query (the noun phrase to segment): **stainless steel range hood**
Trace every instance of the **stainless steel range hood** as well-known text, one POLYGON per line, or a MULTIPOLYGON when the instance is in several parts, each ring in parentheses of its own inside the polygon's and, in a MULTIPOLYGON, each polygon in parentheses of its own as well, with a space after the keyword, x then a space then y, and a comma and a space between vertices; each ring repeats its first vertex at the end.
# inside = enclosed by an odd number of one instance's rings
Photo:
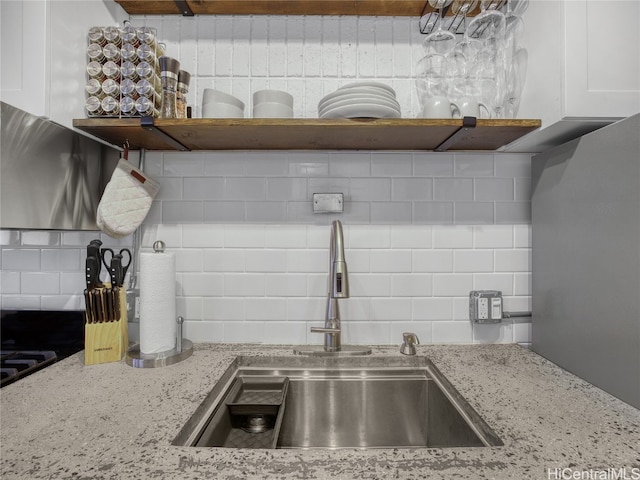
POLYGON ((0 228, 74 230, 98 230, 96 223, 96 210, 105 186, 109 180, 120 156, 119 150, 96 141, 73 130, 23 111, 1 101, 0 183, 0 228))

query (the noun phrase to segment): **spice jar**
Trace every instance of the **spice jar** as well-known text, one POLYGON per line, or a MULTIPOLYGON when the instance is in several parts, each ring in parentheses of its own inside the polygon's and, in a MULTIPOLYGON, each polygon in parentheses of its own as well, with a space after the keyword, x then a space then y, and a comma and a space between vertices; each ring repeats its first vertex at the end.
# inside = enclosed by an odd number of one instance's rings
POLYGON ((186 71, 180 70, 178 74, 178 80, 176 96, 176 102, 177 118, 187 118, 187 106, 186 95, 188 91, 190 79, 190 74, 186 71))
POLYGON ((179 61, 173 58, 165 56, 159 58, 161 74, 162 94, 162 100, 160 114, 160 118, 177 118, 176 97, 178 78, 178 74, 180 67, 179 61))

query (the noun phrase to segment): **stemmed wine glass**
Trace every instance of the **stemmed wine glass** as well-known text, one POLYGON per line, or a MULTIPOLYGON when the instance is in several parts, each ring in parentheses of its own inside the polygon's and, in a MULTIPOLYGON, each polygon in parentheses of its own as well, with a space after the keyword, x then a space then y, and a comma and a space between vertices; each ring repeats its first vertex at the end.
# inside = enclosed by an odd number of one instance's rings
POLYGON ((439 12, 438 15, 437 26, 436 30, 428 34, 423 42, 423 46, 427 54, 434 53, 445 55, 452 51, 455 46, 456 41, 456 37, 454 33, 447 30, 443 29, 444 18, 443 13, 443 9, 451 4, 452 0, 428 0, 430 5, 439 12))
POLYGON ((481 9, 481 13, 472 19, 466 29, 465 36, 482 40, 489 40, 503 37, 505 30, 505 15, 497 9, 499 2, 498 0, 480 0, 481 9))

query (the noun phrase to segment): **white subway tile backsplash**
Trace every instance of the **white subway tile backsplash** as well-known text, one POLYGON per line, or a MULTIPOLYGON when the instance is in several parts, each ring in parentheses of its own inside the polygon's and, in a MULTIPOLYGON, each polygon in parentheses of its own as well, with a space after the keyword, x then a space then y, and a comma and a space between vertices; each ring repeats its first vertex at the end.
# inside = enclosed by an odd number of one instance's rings
POLYGON ((477 224, 494 224, 494 204, 489 202, 456 202, 454 208, 454 224, 468 224, 472 225, 477 224))
MULTIPOLYGON (((468 291, 472 288, 503 289, 506 310, 525 311, 531 310, 530 156, 525 154, 340 151, 292 151, 146 152, 144 169, 162 185, 142 229, 142 245, 146 252, 160 238, 176 253, 178 310, 186 318, 185 335, 193 341, 291 343, 322 343, 322 336, 308 332, 309 324, 323 326, 326 305, 330 221, 340 219, 344 225, 347 262, 351 276, 351 298, 340 301, 345 343, 400 343, 402 331, 416 331, 422 343, 443 342, 530 341, 530 323, 527 319, 484 330, 472 326, 468 320, 468 291), (310 195, 321 190, 345 193, 344 213, 332 215, 314 215, 310 195)), ((416 117, 418 103, 414 82, 416 61, 422 56, 422 37, 411 18, 291 16, 203 16, 192 18, 150 18, 159 25, 161 35, 193 74, 189 102, 199 117, 204 88, 216 88, 240 97, 246 104, 245 115, 251 116, 252 92, 266 87, 286 90, 294 95, 294 117, 315 118, 320 98, 347 83, 370 79, 394 86, 405 118, 416 117)), ((131 236, 117 241, 97 232, 37 232, 1 231, 2 308, 82 308, 84 249, 91 239, 100 238, 109 247, 132 246, 131 236)))
POLYGON ((414 298, 412 304, 413 314, 412 319, 415 321, 444 321, 452 318, 453 310, 453 299, 449 298, 414 298))
POLYGON ((418 224, 429 224, 434 225, 453 224, 454 220, 454 203, 450 202, 414 202, 413 217, 413 223, 418 224))
POLYGON ((473 179, 457 178, 435 178, 433 182, 434 186, 433 195, 434 200, 441 201, 469 201, 473 199, 473 179))
POLYGON ((224 296, 233 297, 261 296, 265 296, 265 275, 261 274, 252 274, 228 273, 224 275, 224 296))
POLYGON ((23 246, 55 246, 60 245, 61 239, 60 232, 40 231, 22 231, 21 242, 23 246))
POLYGON ((379 321, 411 320, 412 314, 412 306, 410 298, 388 298, 372 297, 369 302, 370 308, 369 320, 373 322, 379 321))
POLYGON ((203 260, 203 252, 199 250, 182 249, 175 252, 176 272, 202 272, 204 263, 203 260))
POLYGON ((517 248, 531 248, 531 234, 532 232, 531 225, 514 225, 513 229, 514 231, 514 246, 517 248))
MULTIPOLYGON (((286 253, 286 272, 312 273, 321 272, 326 272, 329 260, 328 252, 319 250, 288 250, 286 253)), ((327 245, 329 243, 327 239, 327 245)))
POLYGON ((503 321, 502 323, 492 324, 473 324, 473 339, 474 343, 514 343, 513 326, 510 321, 503 321))
POLYGON ((7 248, 2 250, 2 270, 29 271, 39 271, 41 268, 41 253, 40 249, 30 248, 21 249, 17 248, 7 248))
POLYGON ((412 251, 412 267, 414 272, 439 273, 446 273, 453 272, 453 251, 444 249, 430 250, 418 250, 420 249, 412 251))
POLYGON ((474 243, 473 247, 477 249, 492 248, 512 248, 514 245, 513 235, 514 229, 512 226, 486 225, 488 226, 477 226, 473 227, 474 243))
POLYGON ((60 293, 60 273, 28 272, 22 272, 20 280, 21 281, 20 288, 21 292, 25 294, 52 295, 60 293))
POLYGON ((85 265, 81 263, 81 256, 84 261, 84 252, 79 249, 50 249, 46 248, 41 250, 41 271, 78 271, 85 265))
POLYGON ((19 294, 21 285, 20 280, 20 272, 14 272, 8 271, 2 270, 0 278, 0 290, 3 295, 15 294, 19 294))
POLYGON ((262 343, 271 344, 302 345, 307 344, 307 324, 304 322, 291 322, 271 321, 266 326, 262 343))
POLYGON ((473 337, 473 332, 471 323, 458 321, 446 321, 442 322, 432 322, 432 342, 438 344, 443 344, 456 343, 465 344, 472 343, 473 337))
POLYGON ((469 290, 498 290, 502 291, 503 295, 513 295, 513 287, 514 279, 512 273, 475 273, 473 276, 473 288, 469 288, 469 290))
POLYGON ((529 272, 532 270, 531 259, 531 249, 515 249, 513 250, 497 250, 495 253, 495 272, 529 272))
POLYGON ((403 226, 395 226, 391 229, 390 236, 390 247, 394 249, 422 249, 431 248, 432 244, 432 226, 411 226, 405 225, 403 226))
POLYGON ((247 320, 264 321, 282 321, 286 319, 287 306, 285 298, 248 298, 245 300, 246 318, 247 320))
POLYGON ((39 310, 41 307, 41 295, 29 295, 25 293, 22 293, 18 295, 2 295, 2 309, 29 310, 39 310))
POLYGON ((522 296, 531 295, 532 289, 531 281, 532 279, 531 273, 527 272, 528 273, 514 273, 514 295, 518 296, 522 296))
POLYGON ((231 343, 262 343, 264 338, 265 326, 265 322, 251 321, 253 322, 246 321, 248 322, 224 322, 224 342, 231 343))
POLYGON ((514 319, 513 326, 513 343, 529 343, 532 341, 531 328, 532 325, 531 322, 521 322, 517 320, 519 319, 514 319))
POLYGON ((474 185, 475 201, 510 201, 514 199, 514 183, 513 178, 476 178, 474 181, 474 185))
POLYGON ((432 292, 432 275, 430 274, 410 273, 412 274, 391 274, 391 297, 421 297, 430 296, 432 292))
POLYGON ((202 306, 203 310, 203 320, 228 321, 235 320, 242 321, 246 319, 245 298, 226 298, 211 297, 207 298, 204 298, 202 306))
POLYGON ((350 269, 349 280, 350 293, 351 297, 369 297, 373 296, 382 297, 391 295, 391 278, 389 275, 381 274, 353 274, 350 269))
POLYGON ((287 305, 287 310, 286 319, 289 321, 321 321, 324 319, 326 306, 326 287, 325 289, 324 296, 319 298, 288 298, 286 303, 287 305))
POLYGON ((456 153, 454 159, 454 175, 457 177, 490 177, 494 175, 494 160, 492 155, 480 155, 473 153, 456 153))
POLYGON ((433 275, 433 295, 445 297, 467 296, 473 285, 473 274, 443 274, 438 273, 433 275))
POLYGON ((266 275, 266 297, 306 297, 307 293, 307 276, 303 274, 279 273, 266 275))
POLYGON ((370 259, 372 272, 384 272, 391 273, 412 272, 412 252, 409 250, 372 250, 370 259))
POLYGON ((416 152, 413 157, 413 173, 415 176, 426 177, 452 177, 454 174, 454 154, 440 154, 416 152))
POLYGON ((226 284, 227 280, 225 275, 218 273, 183 273, 182 278, 181 287, 182 295, 187 296, 197 296, 201 297, 218 296, 222 296, 226 294, 226 284))
POLYGON ((80 295, 72 295, 68 296, 62 295, 43 295, 41 298, 40 308, 44 310, 83 310, 85 305, 84 296, 80 295))
POLYGON ((184 222, 191 223, 203 223, 204 219, 203 208, 203 203, 195 201, 162 201, 162 222, 175 224, 184 222))
POLYGON ((184 326, 184 337, 191 339, 198 339, 199 342, 210 342, 214 343, 224 342, 224 324, 219 322, 199 321, 185 321, 184 326))
POLYGON ((454 250, 454 271, 471 273, 476 272, 493 272, 494 268, 494 256, 493 251, 487 250, 454 250))
POLYGON ((469 226, 433 226, 433 242, 434 248, 473 248, 473 228, 469 226))

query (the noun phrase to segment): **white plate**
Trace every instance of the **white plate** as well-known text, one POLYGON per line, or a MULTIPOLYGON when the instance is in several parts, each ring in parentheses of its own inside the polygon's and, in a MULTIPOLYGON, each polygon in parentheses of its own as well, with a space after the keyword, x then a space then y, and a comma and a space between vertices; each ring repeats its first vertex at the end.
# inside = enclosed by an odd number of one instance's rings
POLYGON ((395 90, 391 87, 385 84, 379 82, 369 81, 364 81, 362 82, 356 82, 345 85, 339 88, 339 90, 361 87, 373 87, 385 90, 386 91, 395 97, 395 90))
POLYGON ((318 110, 320 118, 327 111, 339 107, 356 104, 378 105, 388 107, 394 109, 400 114, 400 106, 397 102, 388 100, 386 98, 369 96, 357 95, 357 96, 347 99, 342 100, 341 98, 335 99, 322 106, 323 107, 318 110))
POLYGON ((344 91, 349 93, 345 93, 328 99, 324 99, 319 102, 318 107, 320 109, 324 108, 329 105, 335 102, 341 102, 347 100, 360 99, 364 98, 368 99, 370 98, 383 101, 389 102, 396 105, 399 105, 396 99, 386 94, 382 94, 375 92, 357 92, 353 93, 349 90, 344 91))
POLYGON ((400 114, 397 110, 385 106, 362 103, 364 104, 352 104, 334 108, 326 111, 320 118, 326 119, 349 118, 400 118, 400 114))
POLYGON ((386 90, 381 89, 377 89, 370 87, 361 87, 359 88, 352 88, 344 90, 338 90, 329 94, 325 96, 320 100, 319 105, 325 103, 338 97, 355 94, 366 95, 376 95, 384 97, 395 101, 395 97, 387 92, 386 90))

